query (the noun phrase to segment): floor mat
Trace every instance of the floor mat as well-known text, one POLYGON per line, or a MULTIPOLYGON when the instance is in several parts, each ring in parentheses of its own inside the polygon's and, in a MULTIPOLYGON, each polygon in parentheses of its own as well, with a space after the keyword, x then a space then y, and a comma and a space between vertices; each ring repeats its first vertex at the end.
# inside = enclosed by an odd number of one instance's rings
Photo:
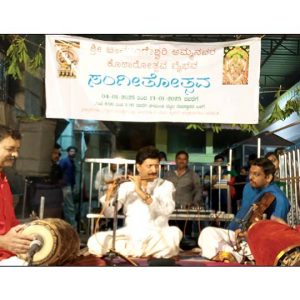
MULTIPOLYGON (((142 267, 152 266, 161 267, 165 266, 170 267, 208 267, 216 267, 220 266, 224 267, 233 266, 245 266, 238 263, 230 263, 211 261, 201 256, 190 251, 182 251, 178 256, 171 259, 166 259, 144 258, 129 258, 133 261, 139 266, 142 267)), ((132 264, 120 257, 116 257, 112 259, 104 258, 108 266, 133 266, 132 264)))

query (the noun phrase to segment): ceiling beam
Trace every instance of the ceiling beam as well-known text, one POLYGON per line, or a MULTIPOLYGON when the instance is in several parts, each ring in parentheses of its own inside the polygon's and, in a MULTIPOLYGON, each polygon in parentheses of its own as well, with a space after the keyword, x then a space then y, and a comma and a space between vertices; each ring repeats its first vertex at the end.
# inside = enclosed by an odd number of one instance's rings
POLYGON ((268 55, 261 64, 261 69, 263 66, 269 59, 274 53, 282 43, 285 40, 286 36, 285 34, 273 49, 272 49, 268 55))

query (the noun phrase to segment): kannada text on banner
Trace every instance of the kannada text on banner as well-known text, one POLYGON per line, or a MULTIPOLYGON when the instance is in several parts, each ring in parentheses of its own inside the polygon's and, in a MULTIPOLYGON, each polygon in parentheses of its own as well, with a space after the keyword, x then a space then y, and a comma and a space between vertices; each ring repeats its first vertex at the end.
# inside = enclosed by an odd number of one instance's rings
POLYGON ((188 122, 211 123, 257 123, 258 119, 260 55, 260 39, 256 38, 231 42, 201 44, 158 41, 143 41, 107 42, 68 36, 47 36, 46 49, 46 85, 47 117, 120 121, 147 122, 188 122))

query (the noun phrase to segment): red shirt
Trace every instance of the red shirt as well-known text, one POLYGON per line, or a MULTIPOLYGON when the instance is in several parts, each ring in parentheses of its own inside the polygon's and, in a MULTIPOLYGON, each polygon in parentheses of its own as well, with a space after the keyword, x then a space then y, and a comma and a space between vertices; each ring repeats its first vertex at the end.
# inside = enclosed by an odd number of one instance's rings
MULTIPOLYGON (((19 222, 16 218, 13 205, 13 198, 9 185, 8 181, 6 177, 3 172, 2 174, 0 171, 0 235, 4 235, 13 227, 19 224, 19 222)), ((2 260, 10 257, 16 254, 14 254, 6 250, 0 248, 0 260, 2 260)))

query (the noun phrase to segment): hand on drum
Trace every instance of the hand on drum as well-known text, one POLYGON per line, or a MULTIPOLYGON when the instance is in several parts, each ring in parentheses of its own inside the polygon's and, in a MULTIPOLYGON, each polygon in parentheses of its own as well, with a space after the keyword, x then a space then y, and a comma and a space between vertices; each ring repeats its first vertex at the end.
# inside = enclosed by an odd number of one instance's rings
POLYGON ((3 237, 3 248, 13 253, 18 254, 25 253, 29 250, 30 242, 34 240, 34 236, 32 236, 26 235, 21 232, 21 229, 23 229, 24 225, 17 225, 9 230, 3 237))

